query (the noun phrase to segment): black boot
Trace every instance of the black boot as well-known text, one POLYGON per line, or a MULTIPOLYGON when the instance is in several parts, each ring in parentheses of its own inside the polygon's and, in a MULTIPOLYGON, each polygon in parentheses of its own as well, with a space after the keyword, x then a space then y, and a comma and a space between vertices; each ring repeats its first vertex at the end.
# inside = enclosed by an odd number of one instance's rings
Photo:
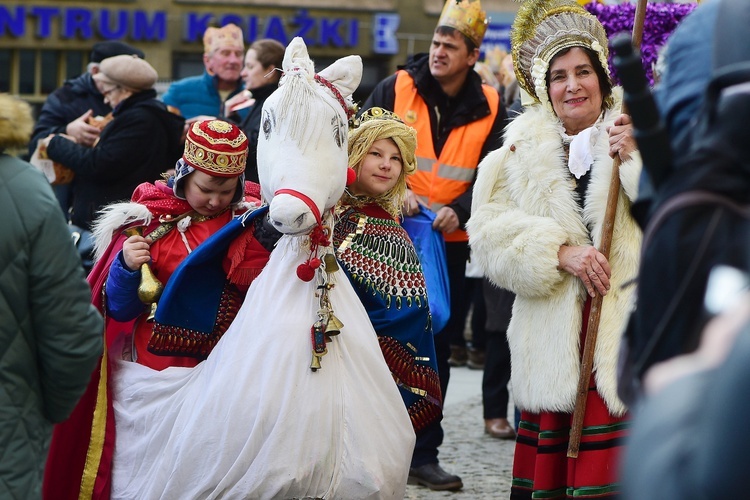
POLYGON ((429 463, 418 467, 410 468, 408 480, 408 484, 417 484, 425 486, 432 490, 450 490, 455 491, 461 489, 463 485, 460 477, 450 474, 441 468, 438 463, 429 463))

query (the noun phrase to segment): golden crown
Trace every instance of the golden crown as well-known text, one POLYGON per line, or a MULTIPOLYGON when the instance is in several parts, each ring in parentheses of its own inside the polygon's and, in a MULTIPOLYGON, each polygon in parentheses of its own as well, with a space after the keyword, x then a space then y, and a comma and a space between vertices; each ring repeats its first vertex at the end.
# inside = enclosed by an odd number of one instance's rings
POLYGON ((574 0, 525 0, 518 11, 511 30, 511 51, 513 58, 515 72, 520 86, 537 102, 548 103, 546 75, 551 59, 561 50, 576 46, 589 48, 597 54, 599 63, 608 75, 608 41, 606 32, 599 20, 574 0))
POLYGON ((204 47, 204 53, 209 54, 223 48, 231 48, 229 49, 239 48, 244 51, 244 45, 242 29, 231 23, 220 28, 212 27, 208 27, 204 33, 203 39, 204 47))
POLYGON ((438 26, 446 26, 454 28, 471 40, 478 48, 481 44, 486 31, 488 22, 486 12, 481 9, 481 5, 479 0, 448 0, 445 4, 438 22, 438 26))
POLYGON ((393 120, 403 124, 403 121, 394 113, 381 107, 372 107, 363 112, 359 117, 350 120, 349 127, 351 129, 356 129, 363 123, 373 120, 393 120))

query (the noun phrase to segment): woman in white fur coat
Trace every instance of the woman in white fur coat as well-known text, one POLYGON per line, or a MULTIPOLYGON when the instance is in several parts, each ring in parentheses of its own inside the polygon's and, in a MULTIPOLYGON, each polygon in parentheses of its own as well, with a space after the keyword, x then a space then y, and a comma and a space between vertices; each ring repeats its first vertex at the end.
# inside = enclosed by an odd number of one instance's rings
POLYGON ((606 34, 597 19, 575 6, 561 14, 529 16, 525 3, 514 25, 513 53, 520 84, 534 101, 506 129, 503 147, 489 154, 480 164, 473 195, 472 215, 468 224, 472 254, 490 281, 517 294, 507 334, 511 351, 513 398, 522 412, 513 468, 513 498, 531 497, 532 492, 551 498, 580 495, 595 499, 617 493, 617 460, 627 424, 627 410, 616 392, 616 365, 620 341, 631 307, 634 289, 625 284, 637 275, 641 234, 628 209, 635 198, 641 163, 632 134, 630 117, 620 114, 621 90, 612 88, 607 66, 606 34), (566 453, 590 302, 596 293, 604 296, 579 458, 567 459, 566 453), (609 259, 597 250, 600 243, 614 156, 621 158, 619 198, 609 259))

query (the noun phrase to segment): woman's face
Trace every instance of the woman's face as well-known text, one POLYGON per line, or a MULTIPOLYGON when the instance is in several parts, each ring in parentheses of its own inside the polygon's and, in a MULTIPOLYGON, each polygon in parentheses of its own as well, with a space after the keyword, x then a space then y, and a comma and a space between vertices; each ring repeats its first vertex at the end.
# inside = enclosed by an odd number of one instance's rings
POLYGON ((565 54, 554 59, 549 70, 550 77, 549 90, 550 99, 555 113, 562 122, 567 134, 574 135, 594 124, 602 111, 603 98, 597 74, 588 54, 581 47, 573 47, 565 54))
POLYGON ((122 87, 118 85, 114 85, 110 83, 101 83, 98 87, 104 98, 104 102, 112 108, 114 109, 117 105, 132 95, 132 92, 126 90, 122 87))
POLYGON ((399 148, 392 139, 381 139, 374 142, 362 161, 356 181, 349 188, 350 192, 356 195, 363 195, 375 198, 387 192, 397 184, 403 167, 403 162, 399 148))
POLYGON ((264 77, 273 69, 273 65, 269 67, 264 68, 257 58, 257 53, 255 49, 249 49, 246 54, 244 67, 241 73, 246 89, 250 90, 258 88, 268 84, 272 82, 272 80, 264 77))
POLYGON ((213 176, 198 170, 196 170, 185 177, 184 186, 184 191, 185 199, 193 209, 201 215, 210 217, 216 215, 229 206, 237 188, 238 182, 238 177, 229 177, 229 178, 213 176))

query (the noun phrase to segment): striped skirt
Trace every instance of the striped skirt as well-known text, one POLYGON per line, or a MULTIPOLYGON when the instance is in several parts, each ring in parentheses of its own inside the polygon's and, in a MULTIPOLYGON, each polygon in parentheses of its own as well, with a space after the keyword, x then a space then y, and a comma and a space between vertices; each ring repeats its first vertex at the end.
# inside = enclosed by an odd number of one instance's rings
POLYGON ((617 418, 610 415, 604 403, 592 385, 588 395, 579 454, 575 459, 566 457, 572 420, 572 413, 547 413, 535 414, 522 411, 515 450, 511 499, 615 498, 619 491, 618 478, 620 454, 629 423, 627 416, 617 418))
MULTIPOLYGON (((536 414, 522 411, 518 428, 512 475, 511 499, 616 498, 620 490, 618 482, 620 459, 629 425, 629 414, 619 417, 612 416, 596 389, 593 373, 590 380, 578 458, 567 458, 567 451, 573 415, 569 413, 557 413, 549 412, 536 414)), ((590 303, 588 299, 583 310, 584 323, 581 336, 585 337, 590 303)))

